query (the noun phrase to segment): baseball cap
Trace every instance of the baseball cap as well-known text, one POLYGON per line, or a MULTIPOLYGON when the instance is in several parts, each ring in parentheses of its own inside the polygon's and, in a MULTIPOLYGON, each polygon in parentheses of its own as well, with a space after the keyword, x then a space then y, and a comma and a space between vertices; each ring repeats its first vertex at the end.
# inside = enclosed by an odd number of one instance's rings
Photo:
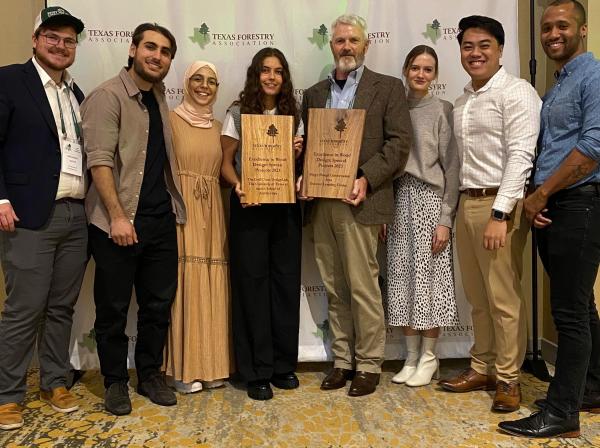
POLYGON ((73 16, 64 8, 57 6, 53 6, 42 9, 36 17, 34 25, 34 34, 41 25, 68 25, 73 26, 77 34, 81 33, 84 28, 83 22, 79 19, 73 16))

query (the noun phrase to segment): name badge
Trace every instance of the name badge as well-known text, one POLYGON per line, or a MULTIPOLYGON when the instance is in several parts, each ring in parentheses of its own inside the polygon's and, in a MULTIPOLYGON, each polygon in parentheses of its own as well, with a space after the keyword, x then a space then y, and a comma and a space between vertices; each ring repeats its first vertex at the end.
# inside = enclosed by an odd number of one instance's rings
POLYGON ((82 164, 83 160, 82 147, 78 140, 64 137, 60 139, 62 157, 61 172, 81 177, 83 172, 83 168, 82 164))

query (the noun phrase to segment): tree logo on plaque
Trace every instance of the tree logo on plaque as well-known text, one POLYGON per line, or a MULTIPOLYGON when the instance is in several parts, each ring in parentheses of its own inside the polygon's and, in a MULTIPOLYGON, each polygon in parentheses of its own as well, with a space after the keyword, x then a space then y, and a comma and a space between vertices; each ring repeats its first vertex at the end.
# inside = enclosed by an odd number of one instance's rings
POLYGON ((273 124, 271 124, 268 129, 266 134, 272 137, 272 142, 274 143, 275 138, 279 133, 275 125, 273 124))
POLYGON ((341 140, 342 136, 342 132, 346 130, 347 126, 347 124, 343 118, 342 118, 338 120, 336 125, 335 128, 339 133, 339 137, 341 140))

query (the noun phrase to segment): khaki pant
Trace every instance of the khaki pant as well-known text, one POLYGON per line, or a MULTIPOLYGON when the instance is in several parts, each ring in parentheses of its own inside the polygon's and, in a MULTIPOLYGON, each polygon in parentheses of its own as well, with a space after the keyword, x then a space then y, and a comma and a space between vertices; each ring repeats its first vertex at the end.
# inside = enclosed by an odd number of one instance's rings
POLYGON ((474 342, 471 352, 471 367, 482 375, 496 373, 499 381, 510 382, 519 380, 519 370, 524 360, 527 342, 526 320, 527 316, 521 285, 523 251, 526 241, 529 226, 522 212, 522 200, 516 205, 509 221, 505 247, 495 251, 486 250, 483 246, 483 234, 490 217, 491 210, 495 197, 470 198, 463 193, 460 198, 456 221, 456 242, 463 284, 467 300, 472 307, 472 316, 474 331, 474 342))
POLYGON ((379 374, 384 357, 385 337, 385 327, 381 293, 378 282, 379 267, 376 256, 379 225, 364 225, 355 221, 349 205, 337 200, 319 199, 314 211, 314 232, 315 258, 328 295, 328 304, 329 324, 333 340, 332 347, 335 368, 354 369, 379 374))

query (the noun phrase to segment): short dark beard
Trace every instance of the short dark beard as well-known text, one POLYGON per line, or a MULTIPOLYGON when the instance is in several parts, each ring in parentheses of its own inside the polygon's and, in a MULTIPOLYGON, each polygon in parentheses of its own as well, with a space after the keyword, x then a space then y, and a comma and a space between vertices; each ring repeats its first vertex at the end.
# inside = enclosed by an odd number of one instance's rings
POLYGON ((151 75, 144 71, 142 66, 138 62, 134 57, 133 64, 133 69, 137 76, 138 76, 145 81, 153 84, 161 82, 166 76, 168 72, 166 72, 161 76, 155 76, 151 75))

